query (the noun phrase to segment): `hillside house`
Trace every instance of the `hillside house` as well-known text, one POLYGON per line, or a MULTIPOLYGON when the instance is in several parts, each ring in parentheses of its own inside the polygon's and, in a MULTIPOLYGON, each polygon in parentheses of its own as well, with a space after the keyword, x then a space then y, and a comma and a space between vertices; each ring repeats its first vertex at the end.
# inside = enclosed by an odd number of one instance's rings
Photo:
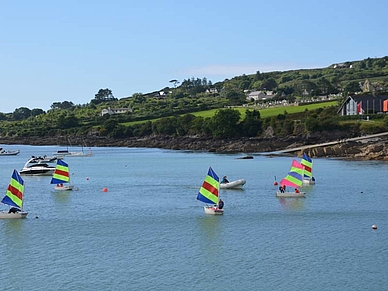
POLYGON ((252 100, 252 99, 256 102, 258 101, 265 100, 267 96, 267 94, 263 91, 254 91, 250 93, 249 93, 246 99, 248 100, 252 100))
POLYGON ((388 114, 388 96, 358 95, 354 95, 352 96, 348 96, 337 112, 341 116, 351 115, 372 114, 376 114, 381 113, 388 114))
POLYGON ((103 109, 101 112, 101 116, 104 116, 106 114, 111 114, 109 115, 118 114, 122 114, 128 112, 132 112, 132 109, 130 108, 112 108, 108 107, 107 109, 103 109))
POLYGON ((209 88, 208 90, 207 88, 205 92, 208 94, 218 94, 219 93, 217 89, 218 88, 209 88))

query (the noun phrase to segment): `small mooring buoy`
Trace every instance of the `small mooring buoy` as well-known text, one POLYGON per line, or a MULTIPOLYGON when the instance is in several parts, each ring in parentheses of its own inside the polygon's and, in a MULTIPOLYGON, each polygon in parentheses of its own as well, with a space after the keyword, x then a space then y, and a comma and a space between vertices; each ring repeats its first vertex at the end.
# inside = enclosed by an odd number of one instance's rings
POLYGON ((103 188, 102 192, 103 191, 104 192, 108 192, 108 189, 107 188, 103 188))
POLYGON ((372 225, 372 229, 377 229, 377 226, 376 225, 372 225))

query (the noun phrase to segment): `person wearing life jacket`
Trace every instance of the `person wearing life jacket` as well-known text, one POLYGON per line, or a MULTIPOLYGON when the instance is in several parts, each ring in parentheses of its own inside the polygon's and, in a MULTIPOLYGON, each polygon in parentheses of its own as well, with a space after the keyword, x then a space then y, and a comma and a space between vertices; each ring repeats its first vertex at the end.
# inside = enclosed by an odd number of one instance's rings
POLYGON ((222 183, 229 183, 228 178, 227 180, 227 176, 223 176, 223 178, 221 182, 222 183))
POLYGON ((297 188, 295 188, 295 193, 300 193, 299 189, 297 188))
POLYGON ((222 199, 220 199, 218 205, 218 209, 223 209, 224 205, 224 203, 222 199))

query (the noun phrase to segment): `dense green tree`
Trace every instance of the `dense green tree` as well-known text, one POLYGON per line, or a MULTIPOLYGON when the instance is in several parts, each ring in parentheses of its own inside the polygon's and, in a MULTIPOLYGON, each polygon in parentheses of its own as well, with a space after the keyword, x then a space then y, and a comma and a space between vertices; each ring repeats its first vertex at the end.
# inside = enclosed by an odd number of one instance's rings
POLYGON ((33 116, 37 116, 43 114, 45 114, 45 110, 44 112, 43 110, 38 108, 35 108, 31 110, 31 115, 33 116))
POLYGON ((347 94, 352 94, 357 92, 361 92, 362 90, 360 85, 359 82, 355 81, 351 81, 347 83, 344 88, 344 92, 349 93, 347 94))
POLYGON ((0 113, 0 120, 7 120, 7 118, 6 114, 5 114, 1 112, 0 113))
POLYGON ((236 110, 232 109, 221 109, 223 110, 218 110, 215 114, 211 119, 211 130, 213 137, 218 138, 227 138, 236 136, 238 131, 238 123, 240 119, 240 112, 236 110))
POLYGON ((260 112, 255 110, 251 111, 252 110, 246 110, 245 115, 245 117, 241 124, 242 126, 243 135, 246 136, 253 137, 258 135, 261 131, 262 122, 260 118, 260 112))
POLYGON ((106 88, 107 89, 99 89, 98 93, 96 95, 95 93, 95 98, 91 100, 92 103, 97 104, 104 102, 115 101, 118 99, 114 97, 112 92, 110 89, 106 88))
POLYGON ((13 118, 16 120, 23 120, 29 118, 31 115, 32 117, 31 110, 29 108, 25 107, 21 107, 16 109, 15 110, 13 113, 13 118))
POLYGON ((74 107, 74 106, 73 102, 69 101, 64 101, 62 102, 54 102, 51 106, 52 109, 70 109, 74 107))
POLYGON ((264 90, 268 90, 272 91, 272 90, 276 89, 276 88, 278 85, 275 79, 273 78, 269 78, 264 80, 263 81, 261 85, 261 88, 259 89, 264 90))

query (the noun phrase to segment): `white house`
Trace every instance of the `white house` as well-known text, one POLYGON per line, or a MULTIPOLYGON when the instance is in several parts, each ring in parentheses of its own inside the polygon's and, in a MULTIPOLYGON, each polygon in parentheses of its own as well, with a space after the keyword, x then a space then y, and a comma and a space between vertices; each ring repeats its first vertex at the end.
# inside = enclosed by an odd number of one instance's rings
POLYGON ((108 109, 103 109, 101 112, 101 116, 104 116, 106 114, 111 114, 109 115, 118 114, 122 114, 128 112, 132 112, 132 109, 130 108, 112 108, 108 107, 108 109))
POLYGON ((258 101, 262 100, 266 98, 266 96, 265 92, 261 91, 254 91, 250 93, 249 94, 247 97, 248 101, 249 100, 253 99, 254 101, 258 101))
POLYGON ((217 94, 218 92, 217 88, 209 88, 211 89, 206 89, 206 93, 209 94, 217 94))

